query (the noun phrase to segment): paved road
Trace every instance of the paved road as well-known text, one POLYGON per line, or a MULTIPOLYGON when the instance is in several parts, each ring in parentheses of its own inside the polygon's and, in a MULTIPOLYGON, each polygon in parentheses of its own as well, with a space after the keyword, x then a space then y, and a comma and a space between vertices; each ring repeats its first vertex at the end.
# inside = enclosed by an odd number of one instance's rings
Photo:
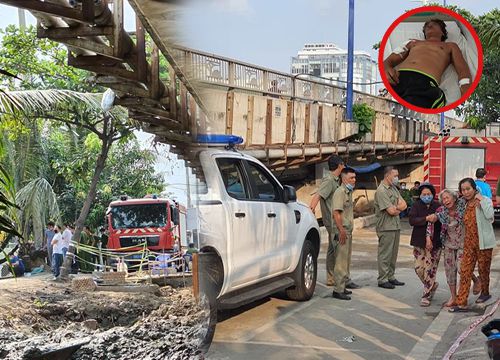
MULTIPOLYGON (((410 226, 404 221, 396 277, 408 284, 390 291, 376 287, 376 254, 377 240, 373 227, 355 231, 351 274, 354 281, 362 285, 362 289, 356 290, 351 301, 342 301, 331 298, 331 289, 325 286, 325 264, 326 242, 320 252, 318 282, 315 295, 310 301, 303 303, 290 302, 279 294, 234 311, 221 314, 212 346, 208 355, 209 359, 376 359, 414 359, 441 358, 462 327, 466 327, 466 320, 477 313, 457 317, 441 311, 441 305, 448 297, 448 291, 442 266, 439 271, 438 280, 441 284, 430 307, 421 309, 419 302, 422 290, 413 269, 412 249, 409 245, 410 226), (437 322, 433 322, 440 313, 437 322), (449 332, 451 326, 455 331, 449 332)), ((500 267, 498 256, 495 266, 500 267)), ((496 230, 500 240, 500 229, 496 230)))

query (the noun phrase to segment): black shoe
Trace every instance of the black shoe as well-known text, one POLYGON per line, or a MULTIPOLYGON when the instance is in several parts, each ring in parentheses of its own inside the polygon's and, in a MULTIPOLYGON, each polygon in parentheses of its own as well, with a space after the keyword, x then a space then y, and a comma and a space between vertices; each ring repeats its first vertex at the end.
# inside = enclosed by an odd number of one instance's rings
POLYGON ((351 300, 351 297, 343 293, 339 293, 334 291, 332 294, 332 297, 337 299, 344 300, 351 300))
POLYGON ((396 279, 392 279, 394 280, 389 280, 389 281, 392 285, 399 286, 403 286, 406 284, 403 282, 401 282, 396 279))
POLYGON ((361 286, 356 284, 352 281, 345 285, 347 286, 344 286, 348 289, 357 289, 361 288, 361 286))
POLYGON ((390 282, 384 282, 386 283, 382 283, 378 284, 378 288, 379 287, 387 289, 395 289, 395 285, 394 285, 390 282))
POLYGON ((345 289, 343 293, 346 295, 351 295, 352 293, 352 291, 345 289))

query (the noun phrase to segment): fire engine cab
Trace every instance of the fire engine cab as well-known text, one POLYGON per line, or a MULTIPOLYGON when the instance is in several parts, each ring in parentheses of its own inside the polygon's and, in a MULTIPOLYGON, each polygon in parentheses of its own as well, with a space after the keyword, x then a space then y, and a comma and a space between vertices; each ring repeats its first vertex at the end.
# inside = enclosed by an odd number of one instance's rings
POLYGON ((495 220, 500 222, 500 203, 496 202, 496 191, 498 181, 500 177, 500 136, 479 136, 471 130, 461 129, 448 131, 445 136, 426 136, 424 139, 424 180, 433 184, 438 192, 446 188, 454 190, 458 190, 458 184, 460 180, 466 177, 475 177, 476 168, 485 168, 487 172, 486 181, 491 187, 493 195, 493 201, 495 209, 495 220))
POLYGON ((130 199, 123 195, 120 200, 111 202, 108 209, 107 214, 109 233, 108 249, 115 249, 128 248, 136 246, 142 246, 145 242, 150 250, 173 250, 177 240, 177 245, 180 246, 186 242, 182 235, 184 232, 181 228, 181 216, 185 215, 179 204, 169 199, 159 198, 152 196, 148 198, 136 199, 130 199))

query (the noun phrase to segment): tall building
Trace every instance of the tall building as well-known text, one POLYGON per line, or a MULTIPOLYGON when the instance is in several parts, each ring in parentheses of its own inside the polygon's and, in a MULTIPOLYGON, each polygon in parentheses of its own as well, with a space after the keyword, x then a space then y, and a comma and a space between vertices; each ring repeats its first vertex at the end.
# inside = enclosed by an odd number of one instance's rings
MULTIPOLYGON (((347 50, 342 49, 331 43, 310 43, 304 45, 303 49, 299 51, 297 56, 292 57, 291 70, 292 74, 302 74, 311 75, 311 80, 316 76, 331 80, 333 84, 342 87, 346 87, 347 75, 347 50)), ((375 84, 378 76, 377 64, 366 51, 354 51, 354 66, 353 75, 354 89, 359 91, 376 95, 378 90, 375 84)))

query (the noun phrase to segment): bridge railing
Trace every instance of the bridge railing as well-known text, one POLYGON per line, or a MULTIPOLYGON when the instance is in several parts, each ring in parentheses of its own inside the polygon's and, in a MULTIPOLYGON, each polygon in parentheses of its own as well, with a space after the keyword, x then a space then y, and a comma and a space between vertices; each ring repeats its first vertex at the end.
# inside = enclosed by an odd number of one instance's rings
MULTIPOLYGON (((308 75, 301 74, 293 75, 254 65, 245 62, 184 47, 178 46, 174 48, 178 58, 184 59, 186 66, 189 70, 193 79, 200 82, 217 86, 221 86, 231 89, 238 89, 272 97, 341 106, 345 108, 346 98, 346 89, 333 84, 328 79, 304 78, 308 75)), ((439 122, 439 116, 431 114, 424 114, 407 108, 392 99, 355 91, 354 99, 355 103, 366 103, 378 112, 388 114, 400 118, 420 121, 439 122)), ((460 127, 459 122, 455 123, 452 118, 447 118, 447 122, 460 127)))

